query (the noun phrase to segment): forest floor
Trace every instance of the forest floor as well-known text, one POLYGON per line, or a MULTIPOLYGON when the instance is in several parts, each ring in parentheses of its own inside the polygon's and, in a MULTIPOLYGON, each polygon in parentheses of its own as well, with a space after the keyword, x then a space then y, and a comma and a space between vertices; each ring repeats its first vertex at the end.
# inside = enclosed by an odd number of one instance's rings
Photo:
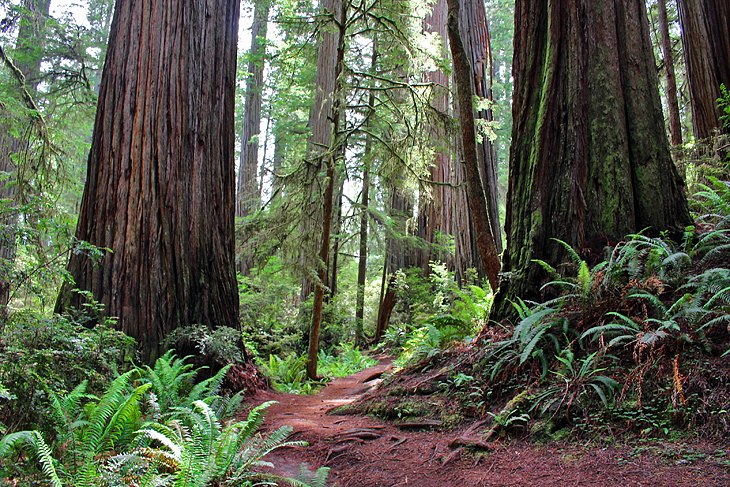
POLYGON ((476 449, 459 447, 454 439, 474 436, 475 428, 466 425, 457 430, 423 430, 428 424, 396 424, 361 415, 333 415, 332 410, 359 400, 373 391, 381 381, 380 376, 391 367, 387 358, 378 365, 348 377, 334 380, 316 395, 296 395, 262 391, 255 396, 254 405, 273 400, 278 402, 269 408, 264 426, 267 431, 287 424, 295 428, 291 439, 308 441, 309 447, 279 449, 265 458, 275 465, 275 473, 295 478, 303 466, 311 472, 322 466, 331 467, 327 485, 341 486, 384 487, 411 485, 419 487, 442 486, 471 487, 476 486, 724 486, 730 485, 728 454, 720 445, 700 442, 684 443, 655 441, 605 447, 562 442, 540 445, 517 439, 498 439, 476 449))

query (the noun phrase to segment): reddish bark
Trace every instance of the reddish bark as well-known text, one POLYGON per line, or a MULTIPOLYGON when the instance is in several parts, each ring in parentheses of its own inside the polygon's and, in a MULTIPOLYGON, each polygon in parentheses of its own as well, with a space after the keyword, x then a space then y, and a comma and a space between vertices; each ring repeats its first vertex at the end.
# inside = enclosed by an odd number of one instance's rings
POLYGON ((540 259, 558 266, 566 257, 561 246, 550 239, 557 238, 579 250, 601 251, 604 245, 617 241, 627 234, 644 229, 681 231, 690 219, 682 184, 669 153, 659 97, 655 63, 648 32, 648 20, 643 0, 623 0, 612 2, 517 0, 515 14, 515 35, 513 129, 506 228, 509 243, 503 259, 508 282, 502 286, 495 305, 499 319, 511 315, 509 300, 517 296, 529 299, 539 298, 539 289, 545 277, 533 259, 540 259))
POLYGON ((234 264, 234 233, 235 191, 233 118, 239 2, 235 0, 187 0, 139 2, 120 0, 116 3, 107 57, 101 83, 99 101, 76 237, 102 248, 111 248, 98 263, 86 254, 72 254, 68 269, 75 283, 65 285, 57 303, 57 311, 81 306, 86 300, 72 289, 89 290, 94 299, 104 305, 106 314, 119 317, 118 328, 139 340, 143 358, 149 361, 161 352, 161 341, 175 328, 195 324, 238 327, 238 298, 234 264))
POLYGON ((722 83, 730 89, 730 3, 726 0, 678 0, 682 36, 693 117, 694 136, 699 140, 712 136, 715 130, 722 129, 719 119, 721 114, 716 101, 720 96, 719 88, 722 83))
MULTIPOLYGON (((254 14, 251 31, 251 47, 249 53, 248 76, 246 82, 245 104, 241 145, 241 154, 238 174, 236 208, 236 216, 245 217, 255 211, 260 206, 260 194, 257 176, 262 100, 262 91, 264 87, 264 75, 267 26, 271 0, 262 0, 255 3, 254 14)), ((242 255, 239 259, 239 269, 242 274, 247 274, 252 264, 251 255, 242 255)))
POLYGON ((477 246, 481 260, 492 289, 497 290, 500 264, 496 243, 489 217, 489 213, 482 179, 480 175, 474 112, 471 108, 474 91, 471 78, 473 71, 462 42, 459 25, 460 13, 459 0, 448 0, 448 32, 454 67, 454 76, 459 100, 462 141, 464 153, 464 167, 466 178, 467 198, 477 246))
POLYGON ((669 33, 669 28, 667 16, 667 0, 658 0, 659 25, 663 58, 663 62, 667 83, 667 103, 669 111, 669 123, 670 141, 673 146, 677 146, 682 144, 682 138, 676 79, 673 55, 669 33))
MULTIPOLYGON (((308 379, 317 379, 317 364, 324 298, 326 287, 330 248, 331 231, 332 227, 337 160, 344 155, 340 149, 332 144, 343 142, 338 140, 341 119, 344 109, 343 102, 340 98, 342 89, 340 78, 344 63, 347 9, 341 0, 335 0, 330 11, 337 22, 337 28, 334 34, 335 46, 334 58, 326 60, 320 59, 318 65, 318 81, 320 77, 320 68, 328 73, 327 81, 333 80, 331 93, 321 92, 331 101, 322 103, 330 107, 330 111, 317 111, 322 105, 315 104, 310 121, 312 136, 310 140, 317 162, 316 166, 326 165, 326 185, 322 203, 323 207, 321 241, 319 253, 319 263, 318 280, 314 286, 314 294, 311 325, 309 334, 307 362, 306 366, 308 379), (327 130, 331 134, 327 138, 330 145, 326 147, 320 146, 322 133, 315 135, 319 131, 327 130), (334 66, 334 73, 330 71, 334 66), (330 79, 329 74, 333 75, 330 79)), ((323 42, 329 42, 327 36, 332 34, 326 33, 323 42)), ((322 87, 318 86, 318 98, 322 87)), ((320 57, 323 53, 324 49, 320 49, 320 57)))

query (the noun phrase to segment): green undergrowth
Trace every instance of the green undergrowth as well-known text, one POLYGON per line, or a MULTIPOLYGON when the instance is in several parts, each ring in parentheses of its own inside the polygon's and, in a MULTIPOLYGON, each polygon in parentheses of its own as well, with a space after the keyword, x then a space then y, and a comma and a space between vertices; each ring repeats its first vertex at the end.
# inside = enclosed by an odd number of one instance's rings
POLYGON ((243 394, 223 394, 224 380, 234 365, 225 366, 214 373, 192 364, 192 357, 179 357, 171 350, 150 366, 132 366, 134 341, 104 324, 90 329, 66 317, 45 319, 17 313, 2 331, 0 374, 0 409, 2 421, 0 437, 0 485, 50 485, 54 487, 178 486, 325 485, 327 468, 291 480, 271 474, 266 455, 276 449, 305 443, 287 440, 292 428, 284 427, 266 434, 259 432, 268 403, 255 407, 243 421, 234 417, 242 404, 243 394))
POLYGON ((402 294, 410 294, 407 299, 400 299, 395 315, 378 348, 396 356, 395 366, 400 369, 431 358, 455 345, 470 343, 487 321, 493 298, 492 294, 487 285, 483 287, 476 284, 477 280, 475 275, 470 276, 469 283, 459 286, 453 272, 449 271, 443 263, 431 262, 431 274, 427 279, 423 278, 419 269, 404 274, 396 284, 402 294))
POLYGON ((440 418, 440 406, 458 412, 462 418, 441 418, 444 426, 454 425, 464 418, 487 418, 491 435, 526 435, 536 440, 557 440, 569 437, 615 439, 628 434, 642 438, 674 439, 693 434, 719 439, 730 434, 730 232, 730 185, 710 177, 691 202, 697 223, 675 241, 664 235, 633 234, 606 250, 604 260, 593 266, 563 242, 553 241, 567 250, 572 260, 566 265, 536 261, 552 278, 542 289, 548 298, 539 302, 516 300, 513 304, 518 319, 513 323, 489 323, 476 338, 446 352, 436 333, 420 332, 405 340, 401 364, 410 365, 383 387, 383 392, 358 408, 390 419, 411 402, 442 404, 419 412, 424 416, 440 418))
POLYGON ((313 394, 317 392, 333 378, 349 376, 377 364, 377 360, 363 354, 358 348, 351 344, 344 343, 332 353, 320 351, 318 357, 318 372, 322 378, 315 381, 307 379, 306 370, 306 355, 299 356, 291 355, 283 358, 270 354, 268 362, 260 361, 259 366, 263 373, 269 377, 275 390, 281 392, 297 394, 313 394))

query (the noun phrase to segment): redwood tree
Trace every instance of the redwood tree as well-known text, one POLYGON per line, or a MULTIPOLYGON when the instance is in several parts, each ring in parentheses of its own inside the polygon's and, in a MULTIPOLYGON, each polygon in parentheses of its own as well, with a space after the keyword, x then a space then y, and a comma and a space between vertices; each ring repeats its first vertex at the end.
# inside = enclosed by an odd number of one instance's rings
POLYGON ((673 146, 677 146, 682 144, 681 124, 678 99, 676 78, 674 64, 674 58, 669 31, 669 25, 667 13, 667 0, 658 0, 657 4, 658 8, 659 25, 663 65, 667 83, 666 89, 667 99, 670 141, 673 146))
POLYGON ((690 94, 690 101, 692 109, 694 134, 697 139, 703 139, 712 135, 714 130, 722 127, 718 119, 721 114, 717 105, 717 100, 720 96, 720 85, 724 84, 730 88, 730 2, 726 0, 678 0, 682 37, 690 94))
MULTIPOLYGON (((429 242, 434 244, 438 235, 454 236, 454 255, 433 254, 440 247, 431 245, 428 253, 420 264, 425 267, 431 259, 444 259, 460 281, 464 278, 469 267, 476 267, 483 276, 485 270, 479 259, 475 236, 474 220, 469 211, 465 181, 464 152, 460 137, 454 144, 439 124, 434 124, 431 137, 438 144, 430 176, 435 185, 431 188, 432 198, 419 213, 419 236, 429 242)), ((460 0, 460 33, 470 71, 464 78, 470 82, 472 94, 484 101, 491 102, 492 67, 490 41, 484 3, 460 0)), ((496 150, 488 136, 476 139, 476 163, 479 174, 478 183, 482 188, 488 206, 489 222, 498 252, 501 251, 501 242, 498 209, 496 150)), ((441 69, 427 73, 427 80, 435 84, 432 106, 436 112, 444 115, 449 114, 448 77, 441 69)), ((440 34, 447 51, 447 0, 440 0, 435 3, 431 12, 424 20, 424 31, 440 34)), ((475 112, 476 120, 485 125, 493 121, 491 107, 481 107, 475 112)), ((454 100, 454 116, 460 120, 462 112, 458 100, 454 100)), ((468 109, 474 106, 470 98, 468 109)))
MULTIPOLYGON (((236 216, 244 217, 256 210, 260 203, 260 195, 257 177, 260 126, 261 122, 262 94, 264 83, 264 61, 266 46, 267 26, 271 0, 263 0, 255 2, 254 13, 251 31, 251 46, 249 52, 248 76, 246 82, 245 103, 241 144, 241 152, 238 176, 236 206, 236 216)), ((247 274, 251 266, 251 258, 247 255, 242 255, 239 260, 239 269, 243 274, 247 274)))
MULTIPOLYGON (((460 24, 465 19, 460 14, 460 0, 448 0, 448 36, 454 64, 454 76, 460 110, 460 119, 464 159, 464 167, 467 198, 474 237, 481 261, 492 289, 497 289, 497 281, 500 268, 497 243, 494 230, 499 228, 498 222, 493 223, 490 219, 491 213, 487 199, 490 195, 485 189, 485 183, 489 183, 491 176, 487 175, 488 168, 480 168, 484 155, 480 156, 480 148, 486 145, 477 143, 474 111, 472 107, 475 92, 474 83, 474 71, 475 56, 470 58, 463 42, 460 24)), ((496 175, 493 181, 496 189, 496 175)))
POLYGON ((324 171, 324 192, 322 196, 322 211, 318 269, 318 278, 314 285, 314 293, 312 309, 312 320, 309 332, 308 347, 307 374, 310 379, 317 379, 317 362, 326 282, 330 253, 330 242, 334 209, 336 170, 338 159, 345 155, 337 148, 341 142, 338 137, 344 102, 340 99, 341 87, 341 75, 344 64, 347 7, 342 0, 327 0, 322 4, 323 12, 335 22, 336 29, 324 33, 318 54, 317 77, 317 91, 314 104, 310 115, 310 128, 312 132, 310 139, 308 170, 315 175, 319 175, 320 169, 324 171))
POLYGON ((657 74, 649 39, 647 15, 644 0, 550 0, 517 0, 515 14, 516 29, 514 66, 513 143, 511 153, 506 229, 508 240, 503 269, 507 274, 496 303, 498 318, 509 314, 508 298, 515 296, 535 298, 544 277, 533 258, 557 264, 564 259, 562 247, 550 239, 557 238, 580 250, 599 249, 620 239, 626 234, 647 228, 678 230, 691 221, 681 181, 670 157, 659 99, 657 74))
POLYGON ((106 314, 118 317, 119 328, 139 340, 144 360, 148 360, 159 354, 161 340, 176 327, 195 324, 238 327, 238 299, 234 265, 234 94, 239 5, 238 0, 153 0, 142 2, 117 0, 100 90, 98 107, 76 237, 98 247, 111 249, 97 263, 87 254, 72 254, 68 268, 74 282, 63 286, 56 310, 80 306, 85 300, 74 288, 86 291, 105 307, 106 314))

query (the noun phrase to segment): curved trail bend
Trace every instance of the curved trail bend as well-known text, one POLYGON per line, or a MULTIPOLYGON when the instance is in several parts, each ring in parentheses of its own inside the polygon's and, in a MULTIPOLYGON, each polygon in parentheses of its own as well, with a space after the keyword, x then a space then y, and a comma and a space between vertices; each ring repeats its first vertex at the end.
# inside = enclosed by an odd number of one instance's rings
MULTIPOLYGON (((448 446, 462 431, 415 431, 399 429, 396 425, 365 416, 327 414, 332 409, 358 400, 379 385, 380 375, 390 368, 390 361, 385 362, 351 376, 334 380, 318 394, 310 396, 261 391, 254 398, 253 405, 272 400, 279 402, 269 408, 264 425, 267 431, 285 425, 295 428, 291 439, 308 441, 307 448, 280 449, 265 458, 275 465, 275 473, 295 477, 303 465, 312 471, 321 466, 332 467, 327 484, 342 487, 379 487, 412 486, 418 487, 535 486, 730 486, 730 469, 712 456, 713 446, 693 445, 694 450, 707 450, 707 458, 692 461, 640 452, 630 446, 595 448, 564 444, 538 445, 519 440, 491 442, 489 451, 476 453, 448 446)), ((654 450, 660 450, 664 447, 659 444, 654 450)), ((667 449, 678 447, 668 444, 667 449)))

